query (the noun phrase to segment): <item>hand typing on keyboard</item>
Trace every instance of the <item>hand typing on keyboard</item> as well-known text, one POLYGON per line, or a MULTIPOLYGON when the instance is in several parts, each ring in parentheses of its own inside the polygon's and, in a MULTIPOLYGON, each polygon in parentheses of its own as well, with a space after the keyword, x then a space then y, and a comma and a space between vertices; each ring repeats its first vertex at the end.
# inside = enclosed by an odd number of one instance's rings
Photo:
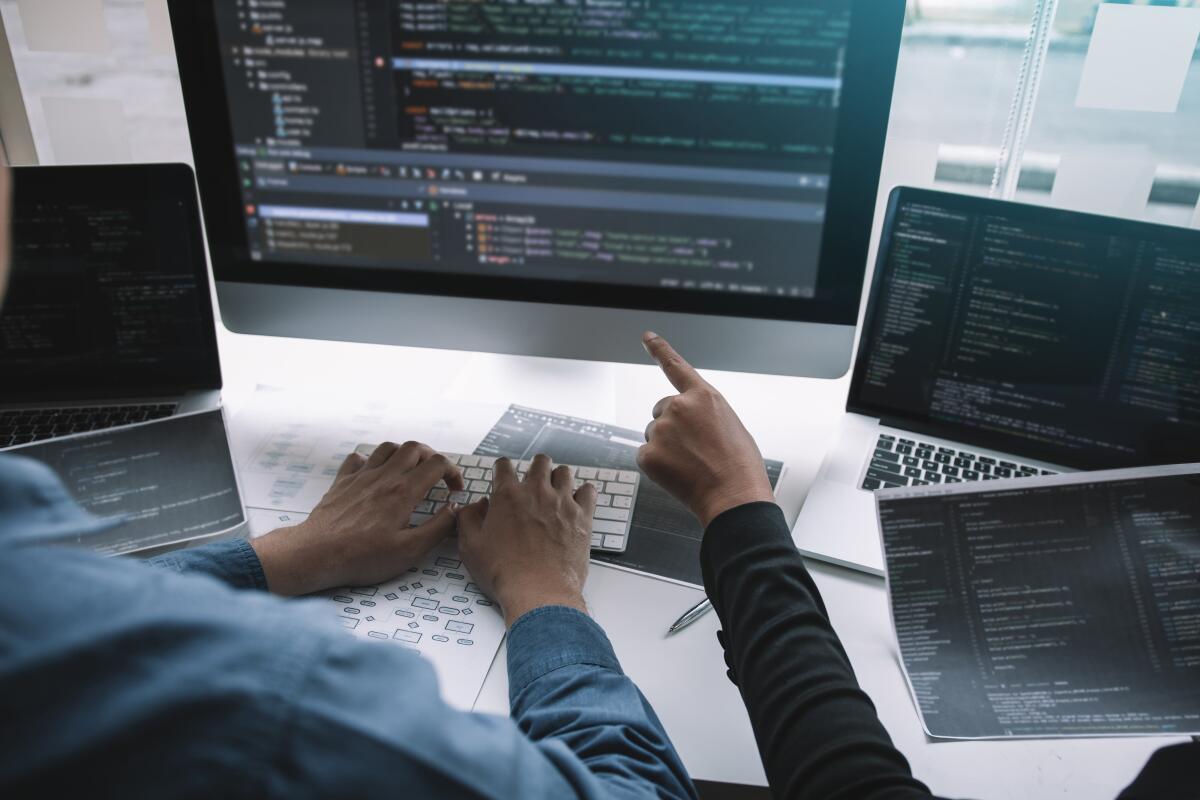
MULTIPOLYGON (((641 475, 637 472, 594 467, 568 466, 573 475, 573 487, 578 490, 586 481, 596 489, 597 494, 591 527, 591 549, 609 552, 625 552, 641 475)), ((449 502, 465 505, 488 497, 492 490, 495 458, 477 455, 442 453, 448 460, 461 468, 464 480, 463 489, 455 491, 443 484, 435 485, 416 507, 411 519, 412 524, 421 523, 440 510, 449 502)), ((519 479, 525 479, 532 463, 526 460, 512 462, 519 479)), ((355 452, 365 457, 370 456, 375 447, 363 444, 355 452)))
POLYGON ((330 489, 303 524, 275 531, 252 541, 272 592, 285 595, 303 595, 339 586, 364 586, 387 580, 420 563, 427 554, 455 530, 457 507, 448 502, 437 514, 416 519, 415 509, 433 486, 440 484, 456 492, 465 486, 460 467, 426 445, 410 442, 401 446, 391 443, 380 444, 367 458, 353 453, 345 460, 330 489), (410 528, 410 521, 420 523, 410 528))
POLYGON ((509 626, 529 610, 548 605, 563 605, 587 612, 582 593, 588 570, 592 520, 597 494, 595 485, 585 482, 577 488, 571 470, 563 465, 553 469, 550 459, 540 454, 531 461, 523 481, 509 459, 500 459, 494 462, 492 494, 464 508, 458 515, 460 553, 471 574, 489 596, 499 602, 509 626))

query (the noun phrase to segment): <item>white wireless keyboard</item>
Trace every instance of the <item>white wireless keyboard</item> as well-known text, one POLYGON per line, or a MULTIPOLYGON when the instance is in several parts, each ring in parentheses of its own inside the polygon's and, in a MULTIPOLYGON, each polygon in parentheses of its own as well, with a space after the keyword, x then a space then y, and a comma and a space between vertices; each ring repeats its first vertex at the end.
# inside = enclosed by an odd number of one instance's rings
MULTIPOLYGON (((592 523, 591 549, 607 552, 622 552, 626 550, 634 505, 641 476, 638 471, 621 471, 594 467, 570 466, 577 489, 585 483, 591 483, 597 489, 597 504, 592 523)), ((461 467, 466 490, 452 493, 442 481, 429 491, 412 516, 410 524, 416 526, 427 520, 449 501, 464 505, 490 496, 495 458, 484 456, 442 453, 447 459, 461 467)), ((518 474, 523 479, 530 466, 531 461, 514 461, 518 474)), ((355 452, 364 457, 370 457, 376 446, 363 444, 355 452)))

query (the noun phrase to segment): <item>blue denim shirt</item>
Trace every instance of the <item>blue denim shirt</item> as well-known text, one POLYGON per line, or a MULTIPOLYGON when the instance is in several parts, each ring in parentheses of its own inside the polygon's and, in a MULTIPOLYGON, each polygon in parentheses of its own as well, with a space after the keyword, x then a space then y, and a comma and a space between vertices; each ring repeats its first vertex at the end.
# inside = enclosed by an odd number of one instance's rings
POLYGON ((308 601, 284 602, 267 594, 261 564, 246 541, 221 542, 141 562, 40 545, 42 537, 106 527, 74 505, 54 474, 34 462, 0 455, 0 797, 85 790, 89 795, 235 797, 395 796, 421 798, 695 797, 686 771, 649 704, 621 669, 604 632, 583 613, 550 606, 527 613, 511 628, 508 641, 511 719, 457 711, 440 700, 432 666, 404 648, 372 645, 345 635, 308 601))

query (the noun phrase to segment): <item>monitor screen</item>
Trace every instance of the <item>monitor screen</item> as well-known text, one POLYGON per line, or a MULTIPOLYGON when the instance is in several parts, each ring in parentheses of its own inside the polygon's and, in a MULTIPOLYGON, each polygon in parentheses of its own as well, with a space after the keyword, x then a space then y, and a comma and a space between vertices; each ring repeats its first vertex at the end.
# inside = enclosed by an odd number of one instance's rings
POLYGON ((988 200, 904 189, 894 193, 857 361, 850 408, 949 435, 964 441, 1071 467, 1096 468, 1200 460, 1200 232, 988 200))
POLYGON ((886 124, 902 3, 864 3, 859 0, 718 2, 711 0, 577 2, 573 0, 369 1, 288 0, 275 4, 192 3, 203 10, 181 11, 208 42, 181 42, 181 66, 203 189, 236 211, 236 222, 212 235, 218 278, 394 289, 732 313, 789 318, 810 302, 838 300, 839 322, 853 322, 886 124), (826 250, 859 252, 857 265, 822 256, 826 250), (202 79, 192 56, 216 70, 202 79), (236 200, 223 192, 236 179, 236 200), (839 171, 845 195, 835 195, 839 171))
POLYGON ((0 315, 0 374, 5 375, 0 401, 27 399, 88 399, 220 387, 220 375, 210 295, 192 173, 183 165, 27 168, 15 169, 11 284, 0 315))

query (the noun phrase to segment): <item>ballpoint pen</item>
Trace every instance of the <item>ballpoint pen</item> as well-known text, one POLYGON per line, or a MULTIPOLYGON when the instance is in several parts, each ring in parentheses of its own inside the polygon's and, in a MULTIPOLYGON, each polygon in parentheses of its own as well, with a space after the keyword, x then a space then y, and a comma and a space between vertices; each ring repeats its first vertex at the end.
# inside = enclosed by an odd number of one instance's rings
POLYGON ((713 608, 710 600, 706 598, 688 610, 673 623, 669 628, 668 635, 675 633, 690 625, 713 608))

